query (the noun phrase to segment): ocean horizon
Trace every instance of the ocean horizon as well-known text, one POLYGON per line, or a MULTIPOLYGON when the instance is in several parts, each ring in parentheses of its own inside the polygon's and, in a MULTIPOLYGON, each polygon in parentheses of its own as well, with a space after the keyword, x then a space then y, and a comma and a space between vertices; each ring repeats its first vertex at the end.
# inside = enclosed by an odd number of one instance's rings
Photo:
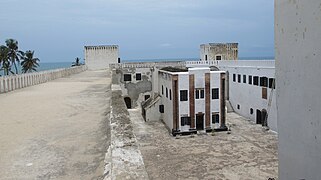
MULTIPOLYGON (((42 62, 38 64, 41 65, 37 68, 37 72, 49 70, 51 70, 63 68, 67 68, 71 67, 72 63, 72 62, 42 62)), ((137 59, 121 60, 121 63, 142 62, 148 62, 167 61, 197 61, 200 59, 198 58, 164 58, 162 59, 137 59)), ((274 60, 274 57, 270 56, 268 57, 239 57, 239 60, 274 60)), ((19 73, 21 73, 21 67, 19 66, 18 65, 19 73)), ((4 71, 0 71, 0 75, 4 75, 4 71)), ((14 67, 12 69, 14 72, 14 67)))

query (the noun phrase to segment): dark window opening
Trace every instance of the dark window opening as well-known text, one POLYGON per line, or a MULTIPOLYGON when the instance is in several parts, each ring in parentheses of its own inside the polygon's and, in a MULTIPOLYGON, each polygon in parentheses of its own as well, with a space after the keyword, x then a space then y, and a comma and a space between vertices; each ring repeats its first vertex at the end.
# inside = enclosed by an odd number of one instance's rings
POLYGON ((172 99, 172 93, 170 88, 169 93, 169 97, 171 101, 172 99))
POLYGON ((275 79, 273 78, 269 78, 269 88, 271 88, 275 89, 275 79))
POLYGON ((124 74, 124 81, 131 81, 131 74, 124 74))
POLYGON ((264 87, 268 87, 268 78, 266 77, 260 77, 260 86, 264 87))
POLYGON ((164 113, 164 105, 159 105, 159 111, 160 113, 164 113))
POLYGON ((253 108, 250 108, 250 114, 253 114, 254 113, 253 108))
POLYGON ((248 82, 251 86, 252 82, 252 76, 249 76, 248 78, 248 82))
POLYGON ((258 76, 254 76, 253 79, 253 84, 258 86, 259 84, 259 77, 258 76))
POLYGON ((219 88, 215 88, 213 89, 212 90, 212 99, 219 99, 219 88))
POLYGON ((246 83, 246 75, 243 75, 243 83, 246 83))
POLYGON ((188 90, 180 90, 180 101, 188 101, 188 90))
POLYGON ((216 60, 222 60, 222 56, 216 56, 216 60))
POLYGON ((206 62, 208 59, 206 54, 205 57, 206 62))
POLYGON ((181 117, 181 126, 190 125, 191 125, 191 118, 189 117, 181 117))
POLYGON ((240 109, 240 105, 238 103, 237 108, 238 109, 240 109))
POLYGON ((233 74, 233 82, 236 82, 236 74, 233 74))
POLYGON ((141 73, 136 73, 136 80, 141 80, 141 73))
POLYGON ((195 92, 195 99, 204 99, 204 89, 196 89, 195 92))
POLYGON ((166 87, 166 96, 168 99, 168 89, 166 87))
POLYGON ((162 84, 162 95, 164 95, 164 88, 162 84))
POLYGON ((131 105, 131 99, 129 97, 125 97, 124 99, 127 109, 131 109, 132 108, 131 105))
POLYGON ((150 95, 145 95, 144 97, 145 101, 150 98, 150 95))
POLYGON ((219 123, 219 114, 212 114, 212 123, 214 124, 215 123, 219 123))
POLYGON ((238 74, 238 83, 241 83, 241 76, 242 75, 238 74))

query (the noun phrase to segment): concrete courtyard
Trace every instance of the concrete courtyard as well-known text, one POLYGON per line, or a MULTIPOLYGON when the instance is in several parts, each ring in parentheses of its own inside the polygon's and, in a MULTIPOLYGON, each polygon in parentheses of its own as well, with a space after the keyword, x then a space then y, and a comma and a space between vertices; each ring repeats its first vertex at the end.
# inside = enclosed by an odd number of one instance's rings
POLYGON ((88 71, 78 74, 4 94, 0 94, 0 180, 24 179, 101 179, 104 171, 104 162, 105 154, 110 142, 109 121, 108 117, 110 105, 109 101, 110 95, 110 78, 107 71, 88 71))
POLYGON ((227 179, 238 180, 266 180, 269 178, 277 178, 278 167, 277 148, 277 134, 263 130, 262 126, 251 123, 242 117, 234 113, 227 114, 227 121, 231 126, 231 135, 226 132, 217 132, 214 134, 203 134, 191 136, 183 136, 176 138, 171 136, 162 122, 144 122, 140 110, 134 109, 129 111, 134 130, 144 161, 146 170, 150 179, 208 179, 223 180, 227 179))

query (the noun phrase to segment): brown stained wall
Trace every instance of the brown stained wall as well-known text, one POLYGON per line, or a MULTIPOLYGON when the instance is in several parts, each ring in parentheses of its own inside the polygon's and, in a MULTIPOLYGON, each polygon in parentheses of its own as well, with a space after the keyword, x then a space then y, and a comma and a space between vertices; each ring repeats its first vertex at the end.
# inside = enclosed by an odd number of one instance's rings
POLYGON ((210 125, 211 125, 210 120, 211 115, 210 108, 210 100, 211 102, 210 97, 210 73, 205 73, 205 121, 206 129, 210 129, 211 128, 210 125))
POLYGON ((228 43, 226 44, 213 44, 210 48, 210 56, 212 55, 213 57, 211 58, 215 59, 214 55, 222 55, 222 59, 225 60, 238 60, 238 44, 236 43, 228 43))
POLYGON ((195 89, 195 78, 194 74, 190 75, 189 76, 189 92, 190 108, 190 112, 191 124, 191 128, 194 129, 195 127, 195 99, 194 95, 195 89))
POLYGON ((220 76, 221 81, 220 86, 220 115, 221 121, 219 122, 221 122, 220 126, 223 128, 226 127, 226 118, 225 107, 226 105, 225 100, 224 96, 225 98, 225 81, 226 75, 225 73, 221 73, 221 78, 220 76))
POLYGON ((172 78, 172 82, 173 98, 173 130, 177 130, 178 126, 178 119, 179 115, 178 100, 178 75, 173 75, 172 78))

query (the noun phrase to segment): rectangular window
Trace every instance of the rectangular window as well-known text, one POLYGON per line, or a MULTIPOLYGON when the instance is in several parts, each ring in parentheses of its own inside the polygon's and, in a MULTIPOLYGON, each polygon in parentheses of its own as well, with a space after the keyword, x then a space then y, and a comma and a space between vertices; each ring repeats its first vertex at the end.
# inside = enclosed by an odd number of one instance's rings
POLYGON ((124 74, 124 81, 131 81, 131 74, 124 74))
POLYGON ((162 84, 162 95, 164 95, 164 88, 162 84))
POLYGON ((271 88, 275 89, 275 79, 273 78, 269 78, 269 88, 271 88))
POLYGON ((219 123, 219 114, 218 113, 214 113, 213 115, 212 113, 212 123, 214 124, 215 123, 219 123))
POLYGON ((159 105, 159 111, 160 113, 164 113, 164 105, 159 105))
POLYGON ((251 86, 252 83, 252 77, 253 76, 249 75, 248 82, 251 86))
POLYGON ((141 80, 141 73, 136 73, 136 80, 141 80))
POLYGON ((181 126, 190 125, 191 125, 191 118, 189 117, 181 117, 181 126))
POLYGON ((246 75, 243 75, 243 83, 246 83, 246 75))
POLYGON ((180 90, 180 101, 188 101, 188 90, 180 90))
POLYGON ((253 79, 253 84, 258 86, 259 84, 259 77, 258 76, 254 76, 253 79))
POLYGON ((260 86, 264 87, 268 87, 268 78, 266 77, 260 77, 260 86))
POLYGON ((238 74, 238 83, 241 83, 241 76, 242 75, 238 74))
POLYGON ((236 82, 236 74, 233 74, 233 82, 236 82))
POLYGON ((168 88, 166 88, 166 96, 168 99, 168 88))
POLYGON ((169 93, 169 97, 171 101, 172 99, 172 93, 170 88, 169 93))
POLYGON ((204 89, 196 89, 195 92, 195 99, 204 99, 204 89))
POLYGON ((219 99, 219 88, 215 88, 213 89, 212 90, 212 99, 219 99))

